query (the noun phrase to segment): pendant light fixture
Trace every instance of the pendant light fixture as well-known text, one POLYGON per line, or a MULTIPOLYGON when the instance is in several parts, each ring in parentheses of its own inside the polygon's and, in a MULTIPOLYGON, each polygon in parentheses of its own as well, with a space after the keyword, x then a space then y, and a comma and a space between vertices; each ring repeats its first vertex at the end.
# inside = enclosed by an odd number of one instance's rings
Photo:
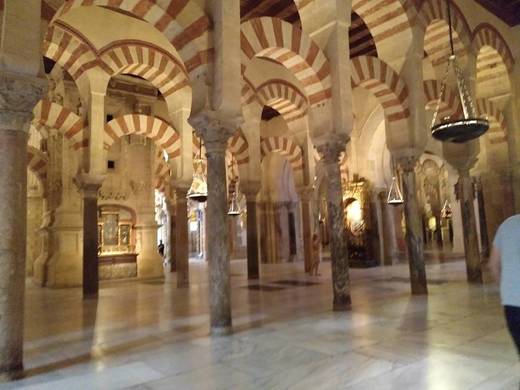
POLYGON ((487 119, 483 118, 477 118, 475 106, 471 96, 463 74, 457 62, 454 49, 452 25, 450 5, 450 0, 447 0, 447 8, 449 27, 449 36, 451 52, 446 71, 441 87, 439 96, 431 125, 431 130, 433 138, 445 142, 463 143, 479 137, 485 133, 489 128, 489 123, 487 119), (457 81, 457 87, 463 111, 463 118, 456 119, 446 118, 441 119, 440 123, 436 124, 437 118, 439 114, 441 103, 446 90, 449 73, 452 67, 457 81))
POLYGON ((228 215, 233 216, 239 216, 241 213, 240 205, 239 204, 237 190, 233 191, 229 209, 228 211, 228 215))
POLYGON ((207 185, 203 170, 202 147, 202 139, 199 139, 199 152, 195 159, 194 166, 194 173, 192 183, 189 190, 188 189, 187 198, 201 203, 205 202, 207 199, 207 185))
POLYGON ((404 199, 402 193, 400 189, 398 180, 397 180, 396 176, 394 176, 393 175, 392 182, 388 195, 387 200, 387 204, 394 206, 402 205, 404 203, 404 199))
POLYGON ((446 219, 447 219, 451 218, 452 214, 452 211, 451 206, 447 199, 446 200, 441 210, 441 218, 446 219))

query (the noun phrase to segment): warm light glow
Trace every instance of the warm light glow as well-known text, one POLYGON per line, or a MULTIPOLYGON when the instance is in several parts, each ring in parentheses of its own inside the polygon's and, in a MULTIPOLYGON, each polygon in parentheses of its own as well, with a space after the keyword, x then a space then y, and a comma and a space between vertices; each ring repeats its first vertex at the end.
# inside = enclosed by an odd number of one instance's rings
POLYGON ((359 200, 355 200, 347 206, 347 217, 349 224, 354 226, 362 222, 363 220, 361 204, 359 200))

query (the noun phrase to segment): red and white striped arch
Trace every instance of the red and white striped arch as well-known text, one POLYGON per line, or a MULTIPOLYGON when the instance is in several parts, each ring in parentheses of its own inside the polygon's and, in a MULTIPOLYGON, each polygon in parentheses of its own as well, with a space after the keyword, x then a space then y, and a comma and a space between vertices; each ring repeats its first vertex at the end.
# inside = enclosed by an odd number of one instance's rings
POLYGON ((279 63, 292 72, 302 84, 311 106, 318 104, 330 98, 331 94, 331 80, 329 63, 320 48, 298 28, 280 19, 268 17, 262 17, 245 21, 241 26, 242 74, 246 70, 251 60, 255 57, 266 57, 279 63))
POLYGON ((506 121, 502 112, 494 103, 487 99, 477 99, 476 106, 477 114, 482 117, 487 117, 490 123, 490 128, 486 135, 488 138, 491 144, 507 143, 507 128, 506 121))
POLYGON ((38 178, 43 186, 45 186, 47 176, 48 158, 46 154, 39 150, 31 146, 27 146, 27 168, 35 174, 38 178))
POLYGON ((248 105, 254 102, 260 103, 256 94, 256 90, 254 86, 244 77, 244 82, 242 88, 241 97, 241 101, 242 105, 248 105))
MULTIPOLYGON (((446 0, 425 0, 418 13, 418 20, 425 33, 424 50, 432 60, 433 65, 441 64, 447 61, 450 53, 447 6, 446 0)), ((470 47, 471 41, 471 31, 467 22, 462 12, 454 2, 450 1, 453 30, 454 30, 454 46, 455 52, 458 56, 462 56, 470 47)))
POLYGON ((62 133, 65 138, 69 140, 73 149, 77 150, 88 146, 88 138, 86 130, 86 124, 82 118, 70 110, 56 103, 43 99, 35 107, 33 111, 34 117, 32 123, 41 133, 43 138, 47 138, 49 135, 46 128, 51 128, 56 129, 62 133))
POLYGON ((44 56, 51 59, 65 69, 74 80, 78 80, 89 69, 98 66, 98 59, 94 47, 90 42, 86 40, 74 30, 62 23, 57 23, 49 27, 44 43, 43 48, 44 56))
POLYGON ((167 153, 169 158, 173 159, 180 156, 180 146, 181 142, 178 134, 173 127, 163 120, 157 117, 138 114, 127 114, 113 119, 105 125, 104 144, 105 149, 109 149, 112 144, 122 136, 132 134, 140 134, 152 139, 161 148, 167 153))
MULTIPOLYGON (((457 115, 462 115, 462 108, 458 94, 452 89, 447 87, 441 102, 439 113, 439 118, 450 117, 457 115)), ((439 97, 441 89, 441 83, 436 80, 428 80, 423 83, 426 101, 426 105, 430 110, 435 110, 439 97)))
POLYGON ((157 0, 69 0, 57 11, 53 21, 72 9, 83 6, 103 6, 120 9, 148 22, 167 37, 179 54, 188 72, 191 73, 200 67, 206 65, 211 58, 212 49, 210 36, 210 21, 196 2, 183 0, 179 1, 157 0))
POLYGON ((162 150, 158 149, 156 155, 155 162, 154 183, 154 188, 160 191, 164 192, 168 183, 169 178, 171 175, 170 168, 165 160, 164 161, 162 150))
POLYGON ((414 8, 410 1, 398 0, 353 0, 352 5, 352 11, 359 15, 370 31, 376 45, 380 57, 385 58, 385 54, 392 54, 393 58, 397 57, 395 50, 401 50, 404 56, 412 39, 411 24, 410 20, 415 16, 414 8), (401 43, 396 47, 395 42, 401 43))
POLYGON ((229 139, 228 144, 228 149, 233 156, 237 164, 240 165, 245 164, 249 162, 249 154, 248 143, 241 129, 238 129, 234 135, 234 136, 229 139))
POLYGON ((514 65, 514 59, 510 49, 504 39, 494 27, 486 23, 483 23, 476 27, 473 33, 473 41, 472 43, 474 51, 477 55, 476 71, 477 81, 477 96, 482 97, 511 93, 511 83, 509 75, 514 65))
POLYGON ((256 89, 256 93, 262 105, 270 106, 281 114, 286 122, 290 122, 303 117, 307 114, 307 108, 308 102, 306 98, 300 90, 290 83, 284 80, 276 79, 272 79, 262 84, 256 89))
POLYGON ((161 91, 161 94, 166 98, 177 91, 189 85, 188 77, 182 64, 172 55, 165 50, 157 46, 141 41, 119 41, 102 49, 99 54, 103 69, 108 69, 110 76, 122 74, 131 74, 144 78, 161 91))
POLYGON ((487 23, 482 23, 477 26, 473 32, 472 43, 475 53, 478 53, 483 47, 488 46, 496 50, 500 56, 508 72, 512 70, 515 62, 511 51, 505 40, 499 32, 491 25, 487 23))
POLYGON ((286 157, 295 171, 302 170, 304 165, 303 160, 303 154, 300 146, 295 143, 290 139, 286 137, 278 136, 274 136, 270 137, 266 137, 261 139, 261 150, 262 156, 272 152, 277 152, 286 157))
POLYGON ((369 56, 360 56, 352 59, 352 87, 360 86, 372 92, 380 102, 384 110, 386 118, 390 122, 397 122, 405 119, 409 117, 408 102, 408 88, 404 82, 392 68, 382 61, 377 58, 369 56))

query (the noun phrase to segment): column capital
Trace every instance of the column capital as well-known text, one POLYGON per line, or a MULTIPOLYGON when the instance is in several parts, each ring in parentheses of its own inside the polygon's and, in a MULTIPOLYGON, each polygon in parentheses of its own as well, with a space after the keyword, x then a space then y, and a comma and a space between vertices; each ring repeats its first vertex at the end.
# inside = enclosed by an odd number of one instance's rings
POLYGON ((77 186, 78 190, 82 192, 84 197, 93 198, 97 198, 98 192, 102 185, 106 175, 98 175, 83 173, 83 172, 77 174, 73 179, 74 184, 77 186))
POLYGON ((0 72, 0 130, 17 130, 24 129, 28 130, 28 123, 33 117, 33 109, 44 93, 47 85, 47 81, 39 78, 3 71, 5 72, 0 72))
POLYGON ((188 121, 195 130, 195 133, 204 140, 206 151, 211 153, 213 151, 221 151, 226 149, 228 140, 239 128, 243 121, 243 117, 233 117, 227 116, 221 112, 210 110, 203 110, 191 116, 188 121))
POLYGON ((418 157, 416 156, 401 156, 396 159, 396 161, 401 170, 405 173, 407 173, 414 172, 418 162, 418 157))
POLYGON ((250 201, 255 201, 258 194, 261 188, 261 184, 262 183, 258 182, 245 181, 240 183, 240 188, 241 192, 245 195, 247 201, 252 202, 250 201))
POLYGON ((346 152, 346 146, 350 138, 346 134, 342 135, 336 134, 337 135, 332 135, 329 139, 317 145, 316 147, 323 160, 327 164, 334 163, 338 163, 341 153, 346 152))
POLYGON ((301 201, 311 201, 314 194, 314 189, 311 187, 298 187, 297 190, 297 192, 299 196, 301 201))

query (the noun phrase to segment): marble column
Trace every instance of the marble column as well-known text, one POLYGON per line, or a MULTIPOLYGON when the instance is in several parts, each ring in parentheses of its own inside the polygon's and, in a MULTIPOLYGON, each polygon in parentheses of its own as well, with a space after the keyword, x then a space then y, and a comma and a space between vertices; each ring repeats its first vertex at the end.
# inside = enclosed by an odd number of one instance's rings
POLYGON ((206 210, 206 233, 212 236, 207 242, 209 285, 210 326, 212 335, 221 335, 230 333, 232 328, 230 278, 230 271, 227 222, 228 214, 226 167, 225 157, 228 140, 240 125, 242 121, 240 117, 231 117, 219 111, 206 110, 189 118, 190 122, 199 136, 203 139, 206 150, 207 164, 207 182, 208 194, 206 210))
POLYGON ((482 277, 481 264, 479 252, 478 237, 475 215, 474 200, 474 186, 468 170, 459 170, 459 179, 456 185, 456 191, 457 197, 460 202, 461 213, 462 217, 464 246, 467 276, 467 280, 471 283, 482 283, 482 277))
POLYGON ((168 244, 165 249, 167 250, 167 257, 170 269, 170 272, 175 272, 176 269, 175 256, 176 251, 175 244, 177 241, 175 237, 176 233, 176 225, 175 221, 176 215, 176 206, 175 201, 171 199, 167 199, 166 202, 168 214, 168 244))
POLYGON ((218 232, 216 236, 208 241, 209 282, 210 304, 210 324, 212 334, 225 334, 230 332, 232 324, 231 311, 230 274, 227 221, 228 204, 227 199, 226 172, 225 153, 227 145, 227 137, 206 137, 205 141, 207 161, 207 183, 208 189, 207 212, 207 228, 209 233, 218 232))
POLYGON ((312 262, 312 257, 313 253, 312 246, 312 237, 313 233, 312 220, 312 205, 313 188, 301 188, 298 192, 300 197, 302 218, 303 237, 304 255, 304 266, 305 272, 309 272, 312 262))
POLYGON ((332 142, 320 145, 318 149, 322 157, 323 165, 325 169, 327 177, 327 196, 328 218, 328 228, 330 236, 330 249, 332 266, 333 300, 333 309, 336 311, 343 311, 351 309, 350 282, 349 274, 348 251, 344 223, 344 218, 343 195, 341 183, 340 164, 340 154, 345 150, 346 142, 332 142))
POLYGON ((257 212, 257 204, 256 200, 258 192, 257 190, 250 190, 244 189, 243 192, 246 198, 247 216, 247 271, 248 279, 259 279, 259 238, 257 212))
POLYGON ((0 374, 23 369, 24 298, 25 286, 26 236, 27 191, 27 150, 28 130, 33 108, 42 94, 43 82, 33 78, 2 72, 0 76, 0 165, 0 232, 0 374))
POLYGON ((103 177, 85 174, 80 174, 73 179, 82 193, 83 203, 83 267, 82 276, 83 298, 96 298, 98 295, 99 284, 98 269, 98 192, 102 184, 103 177))
POLYGON ((186 199, 188 188, 176 188, 175 193, 175 266, 177 282, 177 287, 185 287, 189 286, 189 250, 188 227, 188 212, 187 197, 186 199))
POLYGON ((475 181, 477 200, 478 208, 478 223, 480 235, 481 249, 481 253, 484 258, 489 257, 490 253, 489 237, 487 229, 487 223, 485 209, 485 201, 483 192, 482 185, 480 178, 475 181))
POLYGON ((406 240, 410 273, 410 278, 412 294, 417 295, 427 295, 427 284, 424 259, 423 246, 422 224, 417 199, 417 191, 415 169, 417 162, 417 158, 413 157, 404 157, 398 159, 398 164, 402 171, 402 180, 404 203, 404 209, 406 228, 406 240))

